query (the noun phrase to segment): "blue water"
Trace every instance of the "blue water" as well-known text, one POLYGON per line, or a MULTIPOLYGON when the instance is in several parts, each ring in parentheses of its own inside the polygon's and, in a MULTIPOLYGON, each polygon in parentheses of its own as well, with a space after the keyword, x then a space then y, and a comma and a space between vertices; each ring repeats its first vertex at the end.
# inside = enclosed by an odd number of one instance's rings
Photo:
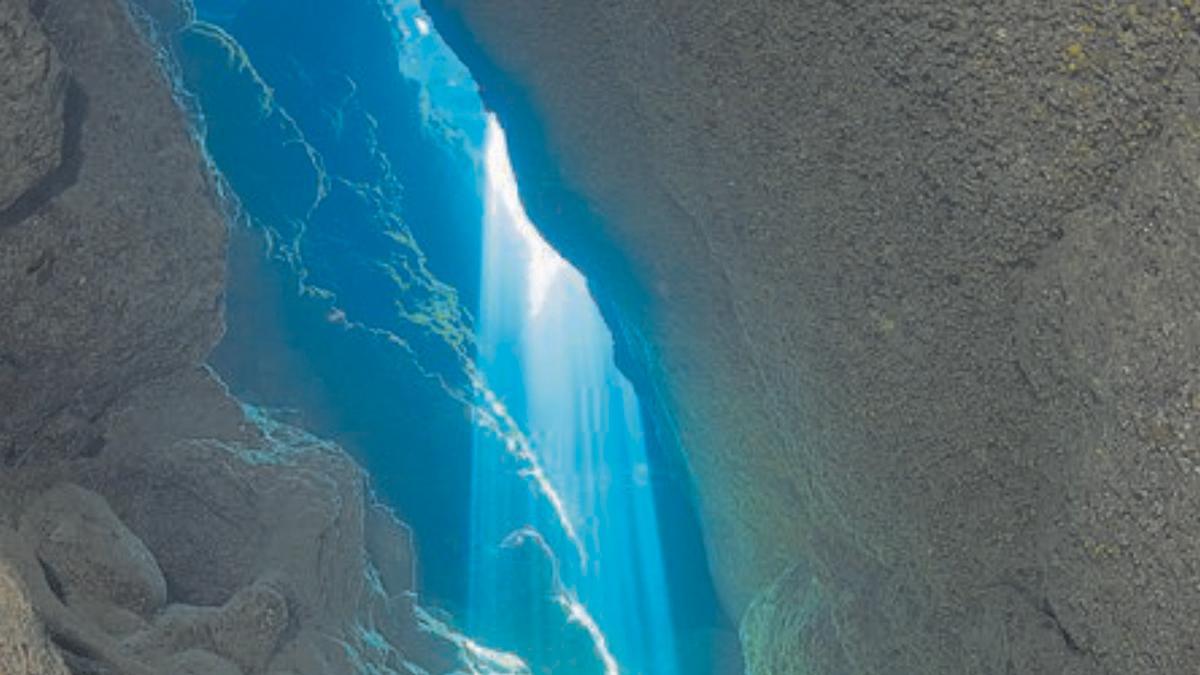
POLYGON ((535 673, 717 673, 709 653, 731 630, 716 604, 699 540, 687 494, 648 438, 644 407, 614 362, 614 342, 582 276, 544 242, 522 206, 501 121, 484 108, 473 76, 438 35, 436 26, 414 0, 198 0, 198 22, 172 39, 180 77, 202 124, 204 143, 242 222, 232 231, 227 335, 212 361, 239 396, 343 444, 367 467, 377 490, 416 531, 422 600, 445 610, 479 642, 520 655, 535 673))

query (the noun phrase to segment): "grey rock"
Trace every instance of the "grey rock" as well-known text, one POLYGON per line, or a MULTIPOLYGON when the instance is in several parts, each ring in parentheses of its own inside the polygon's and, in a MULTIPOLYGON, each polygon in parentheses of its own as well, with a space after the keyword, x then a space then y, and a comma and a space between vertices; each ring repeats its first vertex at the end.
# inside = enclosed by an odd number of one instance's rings
MULTIPOLYGON (((46 568, 36 557, 33 544, 16 531, 0 525, 0 550, 3 554, 3 564, 10 565, 28 590, 28 597, 38 616, 54 639, 70 672, 87 675, 113 673, 124 675, 154 675, 154 671, 131 657, 113 638, 98 628, 90 617, 81 614, 79 609, 64 605, 61 590, 45 575, 46 568)), ((0 660, 0 667, 9 665, 0 660)))
POLYGON ((391 597, 412 593, 416 591, 416 567, 413 555, 413 536, 411 530, 405 525, 383 504, 372 502, 367 509, 365 527, 365 544, 368 555, 377 570, 385 592, 391 597))
MULTIPOLYGON (((243 589, 221 607, 201 607, 182 605, 171 605, 157 617, 150 628, 129 638, 125 644, 148 662, 178 661, 179 655, 198 650, 216 655, 236 666, 235 670, 253 673, 261 673, 278 647, 279 640, 288 622, 287 600, 269 584, 259 583, 243 589)), ((200 657, 194 655, 188 659, 195 660, 200 657)))
POLYGON ((628 1, 584 3, 441 2, 468 30, 463 53, 482 48, 507 81, 484 84, 489 92, 520 82, 546 132, 550 156, 562 163, 564 180, 600 212, 603 223, 539 221, 645 345, 633 365, 658 383, 694 473, 717 584, 729 613, 741 622, 753 673, 1193 673, 1200 619, 1183 608, 1200 605, 1196 510, 1197 293, 1200 151, 1200 36, 1195 9, 1160 1, 1130 4, 926 1, 849 3, 628 1))
POLYGON ((0 227, 4 226, 6 215, 23 195, 35 200, 36 195, 29 195, 42 180, 60 165, 64 130, 63 109, 67 80, 58 57, 29 8, 27 0, 3 0, 0 4, 0 227))
POLYGON ((145 12, 154 21, 156 30, 166 32, 176 32, 195 20, 196 13, 192 0, 132 0, 133 4, 145 12))
POLYGON ((201 650, 193 649, 179 654, 172 658, 168 665, 171 673, 178 675, 244 675, 242 671, 233 663, 212 653, 201 650))
POLYGON ((122 638, 147 628, 148 624, 145 617, 127 609, 104 600, 85 599, 75 596, 70 598, 69 609, 84 619, 91 622, 102 632, 115 638, 122 638))
POLYGON ((0 671, 8 675, 68 675, 69 672, 56 648, 52 646, 44 628, 38 619, 24 584, 8 563, 0 560, 0 671))
POLYGON ((72 604, 69 608, 121 640, 118 646, 136 662, 152 670, 188 649, 203 649, 231 661, 247 674, 281 669, 303 675, 350 671, 365 665, 400 670, 408 662, 435 673, 464 670, 477 659, 448 625, 427 623, 417 605, 412 574, 414 557, 409 532, 369 495, 363 472, 341 449, 238 404, 207 369, 193 369, 147 384, 112 404, 96 425, 109 443, 99 456, 51 466, 21 468, 22 489, 35 492, 63 480, 77 481, 105 496, 124 523, 143 540, 162 568, 171 603, 144 627, 112 621, 103 625, 92 608, 72 604))
MULTIPOLYGON (((0 83, 20 82, 37 56, 50 76, 60 62, 74 84, 62 95, 64 111, 45 123, 64 127, 54 146, 63 148, 53 189, 35 190, 37 198, 0 216, 0 304, 5 309, 0 328, 0 441, 5 466, 54 461, 99 452, 105 443, 91 423, 108 404, 137 385, 201 361, 222 331, 221 318, 226 226, 195 142, 148 45, 135 30, 122 1, 47 0, 40 3, 39 24, 22 29, 25 43, 40 29, 58 56, 58 62, 31 47, 0 60, 0 83)), ((22 0, 5 0, 5 17, 26 16, 22 0)), ((14 103, 31 114, 39 108, 36 90, 14 103)))
POLYGON ((37 556, 64 594, 69 604, 73 601, 109 603, 144 616, 157 611, 166 602, 166 583, 153 556, 138 538, 116 517, 102 497, 75 485, 59 484, 44 494, 29 506, 21 519, 21 533, 34 543, 37 556))

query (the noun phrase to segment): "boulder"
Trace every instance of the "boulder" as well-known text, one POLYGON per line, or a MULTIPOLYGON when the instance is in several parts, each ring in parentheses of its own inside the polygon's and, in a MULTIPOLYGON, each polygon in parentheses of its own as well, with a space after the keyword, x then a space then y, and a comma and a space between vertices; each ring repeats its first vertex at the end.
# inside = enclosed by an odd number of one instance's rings
POLYGON ((172 658, 169 663, 170 671, 176 675, 243 675, 241 670, 233 663, 208 651, 193 649, 181 653, 172 658))
POLYGON ((8 563, 0 561, 0 671, 6 675, 70 675, 58 651, 53 647, 36 615, 25 585, 8 563))
POLYGON ((185 605, 172 605, 159 615, 148 629, 129 638, 125 644, 148 661, 176 660, 191 652, 201 649, 202 655, 190 655, 187 660, 202 663, 215 655, 235 666, 235 670, 257 673, 263 670, 274 653, 288 622, 287 602, 280 592, 267 583, 257 583, 239 591, 222 607, 204 607, 185 605))
POLYGON ((30 18, 26 0, 2 0, 0 10, 0 205, 23 193, 20 208, 0 210, 0 305, 5 308, 0 338, 0 462, 10 465, 53 462, 100 452, 105 444, 92 423, 113 400, 143 383, 201 362, 222 331, 222 299, 227 227, 193 135, 150 48, 130 20, 124 1, 46 0, 38 3, 38 21, 30 18), (54 175, 31 191, 30 187, 49 171, 54 175))
POLYGON ((141 541, 115 515, 101 496, 73 484, 59 484, 38 498, 28 507, 21 520, 21 533, 35 543, 36 552, 54 586, 60 589, 68 604, 75 600, 107 602, 140 615, 149 615, 164 605, 167 593, 165 580, 153 556, 141 541))
POLYGON ((64 130, 63 111, 67 80, 61 62, 29 8, 27 0, 1 0, 0 5, 0 81, 0 227, 8 209, 60 164, 64 130))

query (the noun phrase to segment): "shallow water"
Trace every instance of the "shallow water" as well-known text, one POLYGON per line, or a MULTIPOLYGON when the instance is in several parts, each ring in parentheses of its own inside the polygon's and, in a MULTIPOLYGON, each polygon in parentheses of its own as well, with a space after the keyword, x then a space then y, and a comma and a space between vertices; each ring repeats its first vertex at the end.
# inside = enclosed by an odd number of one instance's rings
POLYGON ((662 514, 691 512, 687 487, 660 470, 663 454, 646 432, 645 408, 614 362, 612 336, 580 275, 542 240, 520 202, 501 123, 482 106, 475 81, 416 2, 363 0, 344 3, 200 0, 197 22, 174 45, 182 81, 202 122, 205 146, 240 210, 231 250, 228 333, 212 361, 239 396, 343 444, 367 467, 378 491, 416 531, 423 601, 445 609, 480 642, 521 655, 535 672, 704 673, 712 635, 729 629, 714 600, 697 531, 662 520, 662 514))

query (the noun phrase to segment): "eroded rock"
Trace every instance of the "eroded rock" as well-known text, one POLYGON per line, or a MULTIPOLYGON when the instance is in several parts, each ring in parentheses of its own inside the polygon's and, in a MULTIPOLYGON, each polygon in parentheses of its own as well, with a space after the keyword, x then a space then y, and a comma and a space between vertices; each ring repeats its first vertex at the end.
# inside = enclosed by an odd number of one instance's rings
POLYGON ((193 649, 181 653, 172 658, 169 663, 170 672, 180 675, 242 675, 242 671, 232 662, 213 653, 197 649, 193 649))
MULTIPOLYGON (((240 591, 222 607, 200 607, 184 605, 173 605, 164 610, 149 629, 130 638, 127 642, 131 649, 150 661, 177 660, 181 655, 198 650, 221 657, 242 671, 257 673, 263 670, 274 653, 288 621, 287 601, 278 590, 265 583, 257 583, 240 591)), ((209 656, 193 655, 188 660, 210 661, 209 656)))
POLYGON ((105 495, 129 528, 138 533, 162 566, 172 602, 148 627, 124 641, 143 663, 158 664, 188 649, 203 649, 228 660, 247 673, 290 671, 300 675, 353 672, 368 666, 401 670, 407 662, 433 673, 464 670, 475 656, 446 623, 426 621, 415 600, 411 535, 388 510, 372 501, 363 472, 340 448, 236 403, 208 369, 195 369, 146 385, 113 405, 108 416, 99 422, 108 443, 105 453, 69 469, 70 477, 105 495))
POLYGON ((64 129, 63 107, 67 81, 60 60, 29 8, 27 0, 1 0, 0 5, 0 227, 4 226, 5 212, 60 163, 64 129))
POLYGON ((24 584, 8 563, 0 560, 0 671, 8 675, 70 675, 59 653, 51 644, 42 625, 38 620, 24 584))
POLYGON ((101 496, 75 485, 60 483, 31 504, 21 519, 21 533, 33 541, 38 558, 70 604, 75 599, 86 602, 105 602, 141 615, 150 615, 166 602, 166 583, 153 556, 145 546, 115 515, 101 496))
MULTIPOLYGON (((102 451, 104 443, 91 422, 114 400, 142 383, 200 362, 220 333, 226 226, 195 142, 150 48, 133 27, 123 1, 47 0, 39 3, 39 22, 30 24, 25 0, 4 0, 0 5, 5 21, 0 48, 21 50, 0 54, 0 83, 18 91, 0 94, 0 116, 0 132, 27 114, 35 127, 60 128, 53 140, 36 145, 64 152, 52 189, 39 193, 36 207, 6 212, 0 231, 0 305, 5 308, 0 337, 0 443, 15 449, 0 459, 10 465, 58 461, 102 451), (49 98, 56 85, 39 88, 20 83, 37 74, 48 82, 63 79, 68 72, 71 86, 49 98)), ((0 183, 18 174, 5 163, 22 152, 0 148, 0 183)), ((59 158, 22 164, 42 173, 59 158)), ((23 129, 20 139, 49 138, 49 132, 23 129)))

